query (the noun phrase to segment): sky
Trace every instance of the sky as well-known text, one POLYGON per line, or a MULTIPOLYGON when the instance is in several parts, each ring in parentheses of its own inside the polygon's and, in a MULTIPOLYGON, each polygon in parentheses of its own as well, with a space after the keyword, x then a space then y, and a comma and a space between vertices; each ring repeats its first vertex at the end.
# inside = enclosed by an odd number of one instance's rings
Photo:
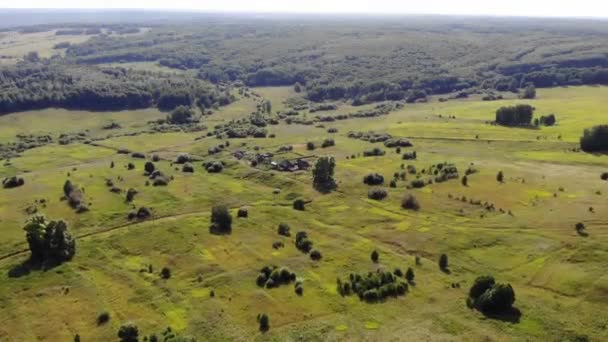
POLYGON ((0 0, 0 8, 27 8, 85 8, 90 9, 111 8, 148 9, 152 10, 159 9, 234 12, 258 12, 267 13, 271 12, 290 13, 354 13, 377 14, 442 14, 475 15, 517 16, 566 17, 597 17, 608 18, 608 0, 417 0, 413 1, 409 0, 0 0))

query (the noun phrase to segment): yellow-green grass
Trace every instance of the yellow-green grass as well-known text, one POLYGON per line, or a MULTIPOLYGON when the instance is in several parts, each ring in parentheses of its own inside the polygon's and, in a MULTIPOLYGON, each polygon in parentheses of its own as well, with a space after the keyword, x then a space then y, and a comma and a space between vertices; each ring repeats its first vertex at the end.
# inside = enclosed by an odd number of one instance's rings
MULTIPOLYGON (((496 107, 521 101, 485 102, 470 100, 410 105, 385 117, 328 122, 324 128, 283 124, 267 127, 277 138, 257 139, 231 139, 229 148, 217 155, 206 156, 208 148, 224 142, 213 137, 195 141, 202 133, 158 133, 99 140, 101 146, 130 149, 166 158, 155 165, 175 179, 166 187, 145 186, 144 160, 117 154, 109 148, 77 144, 34 149, 11 161, 12 166, 0 166, 1 174, 22 173, 26 186, 0 192, 1 255, 26 248, 21 227, 27 215, 23 210, 37 198, 48 198, 47 207, 39 209, 50 217, 67 219, 74 235, 78 236, 75 260, 46 272, 34 271, 20 278, 8 278, 7 271, 27 258, 23 253, 0 262, 0 340, 69 340, 77 332, 85 340, 113 340, 120 325, 133 320, 144 334, 159 333, 166 325, 183 334, 205 340, 565 340, 584 335, 595 341, 608 339, 603 316, 607 305, 608 279, 605 275, 608 241, 607 182, 599 180, 608 157, 570 152, 583 128, 600 122, 608 88, 579 87, 539 90, 539 99, 533 101, 538 114, 554 112, 559 122, 556 127, 527 130, 485 125, 484 120, 492 120, 496 107), (335 155, 338 190, 326 195, 312 189, 310 172, 285 173, 252 168, 230 156, 236 149, 272 151, 285 144, 294 145, 293 155, 335 155), (371 305, 336 293, 336 277, 398 267, 415 269, 416 283, 406 296, 371 305), (512 283, 522 315, 518 323, 489 319, 464 305, 469 287, 476 276, 491 273, 501 282, 512 283), (479 172, 469 176, 467 188, 457 179, 415 190, 405 188, 415 175, 389 189, 393 173, 402 171, 401 164, 413 164, 419 170, 444 161, 455 163, 461 175, 472 162, 479 172), (417 151, 418 161, 405 161, 391 148, 346 137, 349 130, 376 130, 410 138, 415 146, 402 151, 417 151), (255 278, 264 265, 288 266, 304 284, 304 296, 296 296, 292 284, 269 290, 256 287, 255 278), (77 214, 59 199, 68 172, 72 181, 85 188, 92 205, 89 213, 77 214), (185 174, 170 163, 179 151, 228 164, 221 174, 208 174, 197 160, 194 174, 185 174), (229 206, 234 218, 233 233, 224 237, 208 234, 210 207, 220 203, 229 206), (369 200, 362 178, 372 171, 384 174, 388 197, 382 202, 369 200), (294 247, 294 234, 306 230, 324 259, 316 263, 294 247), (124 203, 124 196, 110 193, 104 183, 110 177, 123 189, 134 187, 140 191, 133 204, 124 203), (128 223, 126 212, 141 205, 153 209, 154 220, 128 223), (416 195, 422 207, 418 212, 402 210, 400 201, 407 192, 416 195), (306 141, 320 142, 331 135, 336 141, 335 147, 306 151, 306 141), (271 328, 267 334, 259 334, 256 315, 267 312, 271 328), (384 157, 349 157, 375 146, 386 150, 384 157), (440 272, 436 264, 441 253, 448 253, 451 274, 440 272), (291 225, 292 238, 280 237, 276 231, 280 221, 291 225), (494 204, 498 211, 490 212, 468 202, 469 198, 494 204), (113 317, 107 325, 98 327, 94 319, 104 310, 113 317), (304 212, 292 210, 293 199, 311 200, 304 212), (574 224, 585 222, 589 237, 577 236, 574 224), (171 267, 172 277, 163 281, 157 273, 164 266, 171 267), (248 207, 249 218, 236 218, 236 208, 248 207), (380 253, 380 263, 372 264, 369 253, 376 248, 380 253), (456 119, 447 120, 436 117, 438 113, 456 115, 456 119), (497 171, 504 171, 505 183, 496 182, 497 171), (271 244, 281 240, 286 248, 273 250, 271 244), (135 162, 136 170, 126 171, 126 163, 135 162), (337 134, 327 134, 327 127, 338 127, 337 134), (415 265, 414 256, 421 257, 422 265, 415 265), (151 263, 154 273, 143 272, 151 263), (535 140, 537 135, 551 138, 535 140)), ((242 99, 205 119, 207 126, 247 115, 255 105, 250 99, 242 99)), ((263 88, 255 91, 272 100, 275 111, 285 96, 296 96, 290 88, 263 88)))
POLYGON ((62 55, 66 49, 54 49, 55 45, 62 42, 79 43, 87 41, 92 36, 84 35, 55 35, 56 30, 50 31, 24 34, 16 32, 9 32, 0 38, 0 55, 7 57, 0 59, 0 64, 13 64, 21 60, 23 56, 31 52, 37 52, 40 57, 48 58, 54 55, 62 55))

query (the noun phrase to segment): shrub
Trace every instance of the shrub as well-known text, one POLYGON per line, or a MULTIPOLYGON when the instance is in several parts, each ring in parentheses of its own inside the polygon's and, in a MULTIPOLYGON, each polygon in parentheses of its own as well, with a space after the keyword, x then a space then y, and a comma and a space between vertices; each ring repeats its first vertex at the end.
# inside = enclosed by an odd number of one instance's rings
POLYGON ((330 128, 326 131, 329 133, 337 133, 338 131, 338 129, 333 127, 331 128, 330 128))
POLYGON ((133 163, 129 162, 127 165, 127 169, 130 170, 131 170, 135 169, 135 165, 133 163))
POLYGON ((496 178, 498 182, 502 183, 504 180, 504 175, 502 171, 499 171, 496 178))
POLYGON ((321 147, 323 148, 332 147, 330 146, 335 146, 335 142, 334 139, 328 138, 326 138, 322 143, 321 147))
POLYGON ((110 320, 110 316, 108 312, 102 312, 102 313, 98 315, 97 320, 97 324, 98 326, 102 325, 106 323, 110 320))
POLYGON ((5 178, 2 183, 4 189, 5 187, 6 189, 19 187, 24 185, 24 179, 20 177, 14 176, 13 177, 5 178))
POLYGON ((373 188, 375 189, 370 189, 368 192, 368 198, 375 200, 382 200, 387 197, 388 194, 386 190, 379 188, 373 188))
POLYGON ((381 301, 390 296, 394 297, 404 295, 408 289, 408 285, 400 280, 391 273, 379 270, 375 273, 370 272, 365 275, 351 274, 346 282, 342 282, 340 278, 337 279, 337 292, 343 296, 347 296, 352 293, 356 293, 360 299, 369 302, 381 301))
POLYGON ((171 270, 167 267, 163 267, 160 273, 161 277, 161 278, 165 279, 169 279, 171 276, 171 270))
POLYGON ((583 151, 587 152, 608 151, 608 125, 599 125, 593 127, 590 129, 584 129, 583 135, 580 139, 580 146, 583 151))
POLYGON ((383 150, 379 148, 376 147, 372 149, 364 151, 363 154, 364 157, 377 156, 381 156, 385 155, 386 152, 383 150))
POLYGON ((391 180, 389 184, 390 188, 396 188, 397 186, 397 184, 395 180, 391 180))
POLYGON ((187 124, 191 122, 194 115, 194 111, 189 107, 183 105, 179 105, 167 116, 167 121, 173 124, 177 124, 179 125, 183 124, 187 124))
POLYGON ((212 162, 208 162, 204 164, 203 165, 208 173, 218 173, 222 171, 224 166, 223 165, 221 162, 214 161, 212 162))
POLYGON ((477 278, 469 291, 469 297, 467 301, 469 305, 485 313, 502 313, 511 309, 513 304, 515 301, 515 294, 513 289, 510 284, 504 284, 496 283, 492 276, 481 276, 477 278))
POLYGON ((152 157, 152 161, 154 162, 158 162, 160 161, 160 157, 156 154, 153 154, 152 157))
POLYGON ((307 150, 312 151, 313 149, 314 151, 316 147, 314 143, 312 142, 307 142, 306 146, 307 150))
POLYGON ((377 263, 379 259, 379 252, 378 254, 377 250, 373 250, 370 256, 371 260, 375 263, 377 263))
POLYGON ((448 256, 445 254, 441 254, 439 261, 439 268, 444 271, 448 269, 448 256))
POLYGON ((420 179, 415 179, 410 182, 410 186, 413 188, 424 188, 422 187, 426 186, 426 182, 424 180, 420 179))
POLYGON ((412 210, 416 211, 420 209, 420 205, 416 198, 412 195, 408 193, 403 199, 401 204, 403 209, 412 210))
POLYGON ((395 276, 402 277, 404 275, 401 269, 400 268, 396 268, 393 273, 395 276))
POLYGON ((237 217, 242 218, 247 218, 248 216, 248 209, 243 207, 240 207, 237 213, 237 217))
POLYGON ((127 190, 127 199, 126 197, 127 202, 133 202, 133 200, 137 194, 137 190, 133 189, 134 188, 129 188, 129 190, 127 190))
POLYGON ((407 152, 402 155, 402 159, 405 160, 413 160, 417 159, 417 156, 416 151, 412 151, 414 152, 407 152))
POLYGON ((312 250, 310 253, 310 258, 315 261, 317 261, 321 259, 322 257, 321 253, 317 250, 312 250))
POLYGON ((229 234, 231 231, 232 218, 228 210, 225 206, 215 206, 212 208, 211 219, 212 224, 210 228, 211 232, 218 234, 229 234))
POLYGON ((579 222, 575 224, 575 229, 577 232, 577 233, 581 234, 585 231, 586 227, 585 226, 582 222, 579 222))
POLYGON ((193 173, 194 171, 194 166, 190 163, 184 163, 182 167, 182 172, 189 173, 193 173))
POLYGON ((132 158, 143 159, 147 158, 146 157, 145 154, 138 152, 133 152, 131 155, 132 158))
POLYGON ((118 334, 118 338, 119 336, 121 342, 137 342, 138 340, 139 332, 137 326, 131 323, 124 325, 122 325, 119 329, 118 334))
POLYGON ((369 185, 380 185, 384 183, 384 177, 381 175, 377 173, 373 173, 366 175, 363 179, 363 183, 369 185))
POLYGON ((259 329, 261 332, 265 332, 269 330, 269 318, 267 314, 263 314, 259 315, 259 329))
POLYGON ((191 160, 190 156, 186 153, 180 153, 177 157, 175 163, 180 164, 184 164, 191 161, 191 160))
POLYGON ((153 163, 149 161, 145 163, 144 170, 149 174, 150 174, 156 170, 154 163, 153 163))
POLYGON ((608 181, 608 172, 603 172, 600 176, 601 179, 606 181, 607 179, 608 181))
POLYGON ((411 283, 414 281, 415 275, 413 269, 410 267, 409 266, 405 274, 405 277, 408 282, 411 283))
POLYGON ((286 237, 290 236, 290 226, 284 223, 280 223, 278 227, 278 234, 286 237))
POLYGON ((296 199, 293 203, 293 207, 295 210, 304 211, 305 209, 305 201, 301 199, 296 199))
POLYGON ((167 186, 169 182, 170 181, 166 178, 161 176, 159 177, 154 178, 153 182, 153 186, 167 186))
POLYGON ((303 294, 303 287, 301 283, 299 282, 295 285, 294 289, 295 293, 299 296, 302 296, 303 294))
POLYGON ((465 174, 465 176, 463 176, 461 181, 462 185, 466 187, 467 185, 468 187, 468 178, 465 174))
POLYGON ((297 232, 296 236, 295 245, 297 249, 305 253, 309 253, 312 248, 313 244, 313 242, 312 241, 308 239, 307 233, 303 231, 299 231, 301 232, 297 232))

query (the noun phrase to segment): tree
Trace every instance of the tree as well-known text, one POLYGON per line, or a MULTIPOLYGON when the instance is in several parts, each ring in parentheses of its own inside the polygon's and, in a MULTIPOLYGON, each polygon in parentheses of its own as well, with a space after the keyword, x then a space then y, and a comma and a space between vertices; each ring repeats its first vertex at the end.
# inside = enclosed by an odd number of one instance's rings
POLYGON ((335 160, 333 157, 320 157, 316 162, 313 171, 313 184, 315 188, 324 191, 335 189, 336 185, 334 178, 335 160))
POLYGON ((169 279, 171 276, 171 270, 167 267, 163 267, 160 274, 163 279, 169 279))
POLYGON ((466 187, 467 185, 468 187, 468 178, 466 175, 462 177, 462 185, 466 187))
POLYGON ((530 83, 524 88, 520 95, 520 98, 525 99, 532 99, 536 98, 536 89, 534 85, 535 84, 530 83))
POLYGON ((173 124, 181 125, 183 124, 187 124, 191 122, 194 115, 194 111, 188 106, 180 105, 173 110, 168 116, 167 121, 173 124))
POLYGON ((439 261, 439 268, 442 270, 447 270, 448 266, 448 256, 445 254, 441 254, 439 261))
POLYGON ((269 114, 271 113, 272 109, 272 105, 271 101, 267 100, 264 103, 264 107, 263 107, 265 112, 269 114))
POLYGON ((211 225, 210 229, 213 233, 224 234, 229 234, 231 231, 232 218, 228 210, 225 206, 213 206, 211 216, 211 221, 212 225, 211 225))
POLYGON ((298 82, 297 81, 294 85, 294 90, 296 93, 300 93, 302 91, 302 87, 300 83, 298 82))
POLYGON ((406 279, 409 283, 412 283, 414 281, 415 275, 413 269, 410 267, 408 267, 408 268, 405 275, 406 279))
POLYGON ((145 163, 145 167, 144 168, 147 173, 150 174, 156 170, 155 165, 151 162, 149 161, 145 163))
POLYGON ((496 178, 498 182, 503 183, 504 179, 504 176, 502 171, 499 171, 496 178))
POLYGON ((583 135, 580 139, 580 147, 583 151, 588 152, 597 152, 608 151, 608 125, 599 125, 593 127, 590 129, 584 129, 583 135))
POLYGON ((265 332, 269 330, 269 318, 267 314, 260 314, 262 315, 258 315, 259 324, 259 328, 261 332, 265 332))
POLYGON ((48 221, 43 215, 35 215, 26 221, 24 228, 26 232, 26 237, 31 254, 30 261, 40 265, 44 268, 49 268, 70 260, 72 259, 75 253, 75 242, 68 230, 67 225, 64 221, 48 221))
POLYGON ((379 259, 379 253, 375 250, 373 250, 370 256, 372 261, 375 263, 377 263, 379 259))
POLYGON ((494 286, 495 282, 494 277, 487 275, 485 276, 480 276, 475 279, 474 283, 471 287, 469 291, 469 297, 473 298, 477 298, 493 286, 494 286))
POLYGON ((127 323, 129 324, 122 325, 119 329, 118 333, 118 337, 119 337, 121 342, 137 342, 139 333, 138 328, 137 326, 131 323, 127 323))
POLYGON ((420 205, 416 198, 413 195, 409 194, 403 198, 402 203, 401 205, 403 209, 405 209, 417 211, 420 209, 420 205))

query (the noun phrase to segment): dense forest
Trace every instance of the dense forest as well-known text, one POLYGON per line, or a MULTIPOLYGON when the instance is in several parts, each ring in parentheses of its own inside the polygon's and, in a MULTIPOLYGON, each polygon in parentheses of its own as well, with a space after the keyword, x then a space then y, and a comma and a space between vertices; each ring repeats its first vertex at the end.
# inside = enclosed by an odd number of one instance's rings
POLYGON ((182 21, 151 22, 145 32, 130 35, 108 34, 118 32, 139 32, 136 27, 127 23, 110 25, 84 24, 30 26, 16 28, 22 31, 60 29, 77 34, 89 34, 91 38, 84 43, 68 45, 63 57, 34 66, 28 62, 1 72, 0 83, 1 89, 11 89, 3 98, 0 111, 5 112, 55 105, 71 108, 110 109, 140 107, 158 103, 159 90, 176 82, 178 89, 191 89, 194 97, 200 96, 201 90, 194 79, 187 81, 163 78, 158 75, 143 75, 94 68, 97 64, 135 62, 154 62, 166 67, 192 71, 200 80, 216 84, 237 83, 253 86, 299 85, 311 101, 349 100, 355 105, 387 100, 424 101, 428 95, 457 93, 459 97, 496 90, 516 92, 531 84, 537 87, 546 87, 589 84, 608 84, 608 23, 603 21, 582 21, 572 20, 438 17, 372 17, 356 20, 347 16, 341 17, 312 18, 303 16, 283 20, 276 18, 207 15, 182 21), (90 68, 99 80, 94 91, 98 104, 91 105, 87 95, 74 95, 73 90, 55 90, 60 80, 74 76, 77 89, 82 87, 90 68), (22 84, 15 86, 15 79, 24 77, 22 84), (40 89, 40 76, 46 81, 46 85, 40 89), (121 83, 120 87, 110 86, 113 82, 121 83), (32 73, 34 68, 39 68, 35 77, 32 73), (17 91, 25 86, 29 91, 17 91), (48 84, 55 84, 46 92, 48 84))

